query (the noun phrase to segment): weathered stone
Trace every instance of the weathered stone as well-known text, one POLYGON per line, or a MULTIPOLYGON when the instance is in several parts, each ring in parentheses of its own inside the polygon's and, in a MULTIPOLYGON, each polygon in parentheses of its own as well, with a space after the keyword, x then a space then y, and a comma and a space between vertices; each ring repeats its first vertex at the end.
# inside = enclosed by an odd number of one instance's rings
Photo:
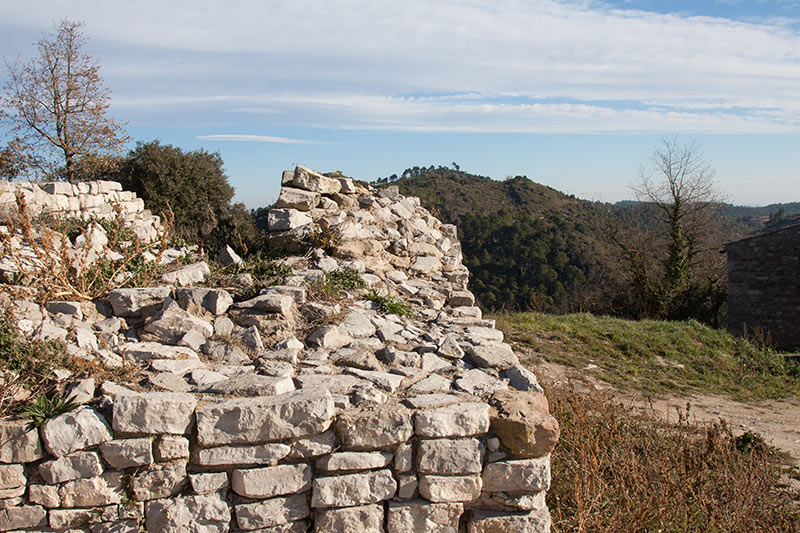
POLYGON ((59 507, 61 504, 57 486, 45 485, 30 485, 28 488, 28 498, 31 503, 42 505, 49 508, 59 507))
POLYGON ((477 499, 481 493, 482 482, 481 477, 477 475, 465 476, 451 476, 421 475, 418 481, 418 490, 421 496, 430 501, 435 502, 467 502, 477 499))
POLYGON ((513 366, 519 364, 519 360, 509 345, 502 343, 488 343, 468 347, 467 352, 470 362, 476 366, 482 368, 493 368, 502 370, 513 366))
POLYGON ((467 474, 480 473, 482 469, 482 447, 478 439, 438 439, 434 440, 420 440, 418 451, 418 472, 428 474, 467 474))
POLYGON ((448 370, 452 368, 451 364, 440 357, 432 353, 423 353, 421 360, 421 368, 426 371, 431 372, 435 372, 441 370, 448 370))
POLYGON ((189 478, 192 489, 196 494, 208 494, 220 491, 229 488, 228 474, 224 472, 220 472, 218 473, 208 473, 190 474, 189 478))
POLYGON ((515 365, 503 371, 502 376, 509 380, 510 385, 517 390, 535 392, 540 394, 544 392, 539 384, 535 374, 531 371, 521 365, 515 365))
POLYGON ((384 512, 382 506, 377 504, 358 506, 338 509, 332 508, 315 510, 314 520, 315 533, 337 533, 348 532, 371 533, 383 533, 384 512))
POLYGON ((501 461, 487 464, 482 475, 484 490, 494 492, 512 492, 516 491, 527 492, 535 492, 549 489, 550 483, 550 455, 544 457, 533 459, 501 461))
POLYGON ((5 508, 0 508, 0 531, 20 530, 23 529, 47 526, 47 511, 40 506, 34 505, 5 508))
POLYGON ((271 209, 268 214, 268 227, 269 231, 287 231, 299 228, 313 222, 313 219, 307 214, 294 209, 271 209))
POLYGON ((374 503, 392 498, 396 494, 397 483, 389 469, 384 470, 327 477, 316 477, 313 482, 313 489, 311 506, 315 508, 338 507, 343 507, 374 503))
POLYGON ((531 513, 519 514, 512 514, 487 511, 476 511, 468 524, 468 533, 516 533, 520 532, 533 533, 549 533, 551 524, 549 511, 545 508, 531 513))
POLYGON ((168 343, 175 343, 188 332, 193 330, 202 334, 206 338, 213 336, 213 328, 212 324, 185 311, 176 303, 168 299, 163 309, 153 316, 152 320, 145 325, 144 331, 168 343))
POLYGON ((113 440, 102 444, 99 449, 103 456, 104 460, 114 468, 118 469, 122 469, 152 464, 154 460, 152 448, 152 441, 147 438, 130 439, 113 440))
POLYGON ((282 465, 262 468, 248 469, 234 469, 231 475, 231 487, 238 494, 246 497, 259 499, 307 491, 311 487, 312 477, 311 466, 304 464, 296 465, 282 465))
POLYGON ((330 426, 334 413, 333 401, 328 391, 320 392, 302 390, 265 398, 234 399, 198 408, 196 412, 198 433, 198 442, 203 446, 211 446, 227 444, 244 444, 303 437, 325 431, 330 426))
POLYGON ((317 329, 306 338, 306 342, 313 346, 318 346, 327 350, 336 350, 351 343, 354 340, 343 326, 333 325, 326 325, 317 329))
POLYGON ((331 453, 337 448, 336 437, 334 431, 328 430, 326 432, 306 438, 297 440, 292 443, 288 457, 294 459, 302 458, 306 459, 331 453))
POLYGON ((202 345, 206 342, 206 338, 203 334, 196 330, 190 330, 178 339, 177 344, 181 346, 186 346, 196 351, 200 349, 202 345))
POLYGON ((173 360, 186 359, 199 359, 194 350, 186 347, 178 346, 170 346, 155 342, 140 342, 138 343, 129 343, 124 346, 122 353, 127 360, 139 362, 161 359, 169 359, 173 360))
POLYGON ((279 443, 251 446, 224 446, 215 448, 201 449, 197 454, 197 464, 204 466, 227 466, 270 465, 275 464, 289 454, 290 448, 287 444, 279 443))
POLYGON ((28 421, 21 420, 15 421, 0 421, 0 463, 26 463, 35 461, 43 457, 44 453, 40 442, 38 430, 31 427, 28 421))
POLYGON ((110 291, 108 297, 113 309, 114 315, 127 317, 147 315, 151 314, 160 309, 163 301, 170 296, 172 288, 168 287, 149 287, 147 288, 134 288, 114 289, 110 291))
POLYGON ((13 489, 19 487, 23 487, 26 485, 27 479, 24 472, 24 466, 17 464, 12 465, 0 465, 0 490, 13 489))
POLYGON ((113 414, 113 424, 114 430, 121 433, 137 434, 158 434, 162 433, 179 434, 189 433, 193 420, 192 414, 197 404, 196 398, 190 394, 158 392, 126 394, 118 397, 114 400, 113 414))
POLYGON ((180 376, 170 372, 163 372, 152 376, 148 377, 148 382, 158 388, 171 392, 183 393, 188 392, 193 388, 180 376))
POLYGON ((339 416, 335 425, 336 432, 345 450, 371 450, 393 446, 407 441, 413 434, 411 419, 412 411, 399 404, 368 406, 348 411, 339 416))
POLYGON ((392 453, 386 452, 337 452, 317 459, 316 464, 317 471, 324 472, 341 472, 367 470, 382 468, 388 466, 391 462, 393 457, 392 453))
POLYGON ((155 448, 155 455, 160 462, 188 458, 190 454, 190 447, 188 438, 172 435, 163 435, 156 441, 155 448))
POLYGON ((458 343, 456 335, 451 334, 444 337, 438 348, 437 353, 441 356, 450 359, 460 359, 464 357, 464 352, 458 343))
POLYGON ((112 435, 108 424, 104 417, 96 410, 88 407, 82 407, 73 411, 62 414, 47 421, 41 432, 45 447, 53 455, 59 457, 70 453, 97 445, 112 439, 112 435))
POLYGON ((180 461, 172 463, 153 465, 143 471, 138 473, 131 479, 130 486, 134 496, 139 501, 167 498, 178 494, 187 483, 186 462, 180 461))
POLYGON ((452 381, 449 379, 436 374, 432 374, 416 383, 408 388, 408 392, 417 394, 422 393, 427 393, 441 391, 449 391, 452 387, 452 381))
POLYGON ((344 371, 371 382, 373 383, 382 389, 393 393, 403 384, 404 378, 402 375, 386 372, 371 371, 354 368, 348 368, 344 371))
POLYGON ((320 197, 319 193, 288 187, 282 187, 281 192, 276 204, 276 208, 287 208, 296 209, 302 211, 308 211, 313 208, 319 203, 320 197))
POLYGON ((481 396, 501 390, 506 389, 507 385, 505 382, 490 375, 480 369, 473 369, 466 372, 459 378, 455 380, 455 386, 459 389, 476 396, 481 396))
POLYGON ((363 313, 359 311, 352 311, 346 316, 342 325, 351 336, 355 338, 372 337, 376 332, 376 328, 369 318, 363 313))
POLYGON ((166 533, 227 533, 230 528, 230 511, 226 502, 221 494, 210 494, 208 495, 188 496, 152 501, 147 504, 146 517, 147 531, 166 533))
POLYGON ((279 497, 253 503, 235 505, 235 513, 239 529, 250 530, 278 526, 308 517, 311 513, 305 494, 298 494, 286 497, 279 497))
POLYGON ((307 374, 296 377, 298 388, 302 389, 322 391, 328 390, 330 394, 348 394, 359 381, 357 377, 346 375, 307 374))
POLYGON ((464 511, 462 503, 440 503, 436 504, 420 500, 409 502, 390 502, 387 517, 387 533, 459 533, 459 520, 464 511))
POLYGON ((475 402, 466 402, 455 405, 448 406, 417 412, 415 416, 415 431, 418 436, 431 438, 450 437, 464 437, 485 434, 489 429, 489 405, 475 402))
POLYGON ((229 266, 243 263, 242 262, 242 258, 228 245, 224 245, 226 246, 221 247, 216 257, 216 262, 223 266, 229 266))
POLYGON ((398 487, 397 498, 401 500, 408 500, 415 497, 417 490, 418 482, 416 474, 412 474, 402 475, 398 475, 398 487))
POLYGON ((180 286, 185 286, 190 285, 204 281, 210 274, 210 270, 208 264, 204 261, 184 266, 170 272, 165 273, 162 277, 162 281, 180 286))
POLYGON ((75 453, 42 463, 39 467, 39 474, 46 483, 51 484, 55 484, 81 478, 88 478, 100 475, 103 471, 103 467, 99 455, 95 452, 75 452, 75 453))
POLYGON ((226 312, 229 307, 233 304, 233 298, 227 291, 222 289, 202 288, 179 288, 175 290, 175 296, 176 300, 181 307, 186 309, 192 304, 201 307, 214 315, 220 315, 226 312))
POLYGON ((305 190, 327 195, 338 193, 342 186, 338 179, 333 178, 329 178, 302 166, 295 167, 293 178, 290 182, 285 184, 305 190))
POLYGON ((469 291, 454 291, 451 295, 448 301, 448 305, 452 307, 469 306, 473 306, 475 303, 475 298, 473 294, 469 291))
POLYGON ((149 361, 151 369, 157 372, 166 372, 181 375, 193 370, 206 368, 206 365, 198 359, 157 359, 149 361))
POLYGON ((396 449, 394 457, 394 467, 396 472, 408 472, 412 470, 413 466, 413 447, 409 444, 401 444, 396 449))
POLYGON ((295 389, 293 380, 289 377, 277 377, 258 375, 253 374, 251 375, 245 375, 235 376, 224 381, 214 383, 207 388, 205 392, 216 394, 243 396, 270 396, 290 392, 295 389))
POLYGON ((78 507, 83 508, 103 506, 120 503, 125 496, 123 487, 122 474, 118 472, 107 472, 102 475, 92 478, 69 481, 60 487, 59 492, 62 507, 69 508, 78 507))
POLYGON ((505 449, 515 458, 529 458, 540 457, 550 453, 554 448, 560 436, 560 428, 556 419, 549 414, 547 398, 541 393, 506 390, 494 393, 490 400, 493 407, 491 422, 492 430, 501 440, 505 449))
POLYGON ((235 308, 248 309, 256 309, 271 313, 287 314, 291 311, 294 305, 295 301, 292 295, 272 292, 269 292, 241 302, 234 304, 235 308))

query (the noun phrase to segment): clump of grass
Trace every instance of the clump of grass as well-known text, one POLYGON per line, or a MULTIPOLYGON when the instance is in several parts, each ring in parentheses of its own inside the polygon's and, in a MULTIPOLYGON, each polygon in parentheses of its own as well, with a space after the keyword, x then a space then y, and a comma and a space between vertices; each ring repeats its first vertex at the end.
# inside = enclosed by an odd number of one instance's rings
POLYGON ((32 402, 28 406, 25 410, 20 413, 20 416, 24 418, 30 418, 33 426, 38 428, 44 424, 48 419, 73 410, 79 406, 74 396, 67 397, 62 394, 57 392, 50 397, 43 395, 38 397, 32 402))
POLYGON ((372 289, 367 295, 365 299, 375 304, 379 311, 384 314, 394 314, 398 316, 413 316, 414 312, 411 306, 401 300, 389 295, 385 296, 381 296, 372 289))
POLYGON ((792 503, 800 496, 784 486, 781 480, 784 469, 779 458, 756 436, 735 438, 724 423, 701 424, 691 423, 688 410, 671 423, 665 422, 653 413, 639 414, 596 391, 578 393, 570 384, 548 388, 551 412, 562 424, 561 440, 552 455, 552 484, 547 496, 555 533, 577 531, 606 533, 617 532, 776 532, 800 531, 800 514, 792 503))
POLYGON ((347 267, 343 267, 335 270, 327 274, 322 281, 322 290, 328 297, 336 298, 340 296, 343 291, 349 291, 367 288, 367 284, 363 279, 358 271, 347 267))
POLYGON ((800 365, 765 346, 757 347, 747 340, 733 336, 726 331, 714 329, 692 320, 683 322, 645 320, 639 321, 625 320, 588 314, 552 315, 537 313, 515 313, 495 316, 498 326, 509 340, 516 342, 522 349, 545 360, 578 368, 621 389, 634 389, 650 394, 667 394, 700 392, 728 395, 738 400, 755 400, 800 395, 800 365))
POLYGON ((322 249, 329 253, 340 243, 341 239, 332 229, 320 229, 313 232, 307 237, 306 242, 307 247, 311 249, 322 249))

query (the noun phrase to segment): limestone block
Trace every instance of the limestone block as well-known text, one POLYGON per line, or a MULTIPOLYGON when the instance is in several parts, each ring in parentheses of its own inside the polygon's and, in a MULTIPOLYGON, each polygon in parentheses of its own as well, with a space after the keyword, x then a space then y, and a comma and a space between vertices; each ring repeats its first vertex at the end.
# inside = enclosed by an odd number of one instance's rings
POLYGON ((128 288, 114 289, 109 292, 108 298, 112 306, 113 310, 115 316, 131 317, 151 314, 159 309, 163 301, 170 296, 172 288, 168 287, 149 287, 147 288, 128 288))
POLYGON ((472 364, 479 368, 492 368, 502 370, 513 366, 519 364, 519 360, 509 345, 502 343, 488 343, 474 346, 469 346, 466 351, 469 359, 472 364))
POLYGON ((334 431, 328 429, 326 432, 306 438, 295 440, 291 445, 291 450, 288 455, 289 458, 296 459, 306 459, 331 453, 337 448, 336 437, 334 431))
POLYGON ((162 359, 178 360, 183 359, 192 359, 197 360, 198 356, 196 352, 188 347, 176 346, 170 346, 155 342, 139 342, 125 344, 122 349, 122 353, 127 360, 138 362, 162 359))
POLYGON ((418 490, 421 496, 430 501, 435 502, 468 502, 476 499, 481 495, 482 482, 481 477, 477 475, 465 476, 454 476, 420 475, 418 481, 418 490))
POLYGON ((23 529, 47 526, 47 512, 43 507, 36 505, 24 505, 26 506, 12 507, 4 509, 0 508, 0 531, 18 530, 23 529))
POLYGON ((448 303, 451 307, 472 306, 475 304, 475 298, 473 294, 469 291, 454 291, 450 296, 448 303))
POLYGON ((384 515, 383 506, 376 504, 365 505, 338 509, 334 508, 316 510, 314 517, 315 533, 336 533, 349 532, 372 533, 384 533, 384 515))
POLYGON ((59 457, 70 453, 97 445, 112 439, 110 428, 106 420, 97 410, 87 407, 82 407, 73 411, 62 414, 47 421, 41 432, 45 447, 53 455, 59 457))
POLYGON ((47 461, 39 465, 39 474, 46 483, 51 484, 56 484, 76 479, 93 477, 98 476, 103 473, 103 467, 98 453, 94 452, 76 452, 69 455, 63 456, 53 460, 47 461))
POLYGON ((139 472, 131 479, 130 486, 134 496, 139 501, 167 498, 178 494, 183 488, 188 480, 186 470, 187 463, 183 460, 178 462, 152 465, 145 470, 139 472))
POLYGON ((356 376, 373 383, 382 389, 393 393, 398 390, 404 381, 404 376, 394 373, 364 370, 357 368, 346 368, 345 372, 356 376))
POLYGON ((458 343, 457 337, 453 334, 447 334, 439 345, 437 352, 440 356, 450 359, 455 359, 455 360, 463 358, 465 354, 463 350, 458 343))
POLYGON ((500 461, 487 464, 482 476, 484 490, 492 492, 535 492, 548 490, 550 486, 550 455, 544 457, 531 459, 500 461))
POLYGON ((250 530, 278 526, 306 518, 310 515, 310 508, 306 497, 303 493, 286 497, 279 497, 252 503, 240 504, 235 506, 235 515, 239 529, 250 530))
POLYGON ((418 436, 430 438, 453 437, 464 437, 485 434, 489 429, 489 405, 472 401, 458 404, 417 412, 415 416, 415 431, 418 436))
POLYGON ((207 494, 217 492, 228 488, 229 486, 228 474, 224 472, 217 473, 208 473, 190 474, 189 478, 192 489, 196 494, 207 494))
POLYGON ((336 350, 351 343, 353 339, 350 335, 345 327, 338 325, 326 325, 317 329, 306 338, 306 342, 312 346, 317 346, 330 351, 336 350))
POLYGON ((160 462, 188 458, 190 454, 190 444, 188 439, 184 437, 171 435, 163 435, 155 442, 155 455, 160 462))
POLYGON ((233 303, 233 299, 229 292, 223 289, 184 287, 175 289, 175 298, 178 303, 183 309, 187 309, 190 303, 203 308, 214 315, 223 315, 233 303))
POLYGON ((69 508, 77 507, 81 508, 96 507, 120 503, 125 496, 123 485, 122 472, 107 472, 98 477, 70 481, 60 487, 59 492, 62 507, 69 508))
POLYGON ((396 472, 409 472, 413 467, 413 447, 409 444, 401 444, 396 449, 394 456, 394 467, 396 472))
POLYGON ((166 300, 164 306, 144 327, 144 331, 168 343, 175 343, 188 332, 194 330, 202 334, 206 338, 213 336, 213 328, 212 324, 183 310, 179 305, 171 300, 166 300))
POLYGON ((383 470, 326 477, 316 477, 313 482, 313 488, 311 506, 315 508, 344 507, 374 503, 390 499, 395 495, 397 488, 397 483, 389 469, 383 470))
POLYGON ((156 359, 149 362, 152 370, 162 373, 171 373, 179 375, 183 375, 192 370, 205 369, 206 365, 198 359, 156 359))
POLYGON ((334 194, 339 192, 342 186, 339 180, 333 178, 329 178, 321 174, 301 166, 295 168, 293 177, 291 181, 285 184, 305 190, 315 192, 322 194, 334 194))
POLYGON ((203 282, 210 274, 210 270, 208 265, 204 260, 190 265, 183 266, 173 271, 165 273, 162 277, 162 281, 183 287, 203 282))
POLYGON ((317 206, 320 199, 320 193, 289 187, 282 187, 279 197, 276 204, 276 208, 287 208, 296 209, 300 211, 308 211, 317 206))
POLYGON ((291 448, 287 444, 279 443, 272 443, 253 446, 225 446, 198 450, 195 463, 203 466, 266 465, 275 464, 289 454, 291 448))
POLYGON ((406 500, 413 498, 417 492, 418 480, 416 474, 398 475, 398 486, 397 499, 406 500))
POLYGON ((357 338, 372 337, 376 332, 376 328, 369 318, 362 312, 357 311, 351 311, 345 318, 342 325, 350 336, 357 338))
POLYGON ((449 391, 452 387, 452 381, 437 374, 432 374, 409 387, 408 391, 412 393, 429 393, 439 391, 449 391))
POLYGON ((321 457, 316 462, 316 467, 317 471, 330 473, 376 469, 385 467, 389 465, 393 458, 393 454, 388 452, 338 452, 321 457))
POLYGON ((408 502, 390 502, 387 517, 387 533, 459 533, 459 520, 464 511, 462 503, 431 503, 420 500, 408 502))
POLYGON ((310 466, 306 464, 299 464, 295 465, 282 465, 262 468, 246 469, 234 469, 231 475, 231 487, 238 495, 258 499, 297 493, 306 491, 311 488, 312 476, 312 471, 310 466))
POLYGON ((161 392, 150 392, 148 393, 132 393, 119 396, 115 399, 113 409, 113 427, 116 432, 131 434, 158 434, 162 433, 177 434, 189 433, 193 420, 192 414, 197 403, 196 398, 190 394, 161 392))
POLYGON ((434 440, 423 440, 419 443, 417 463, 419 473, 434 474, 467 474, 480 473, 482 469, 482 445, 477 439, 436 439, 434 440))
POLYGON ((455 384, 456 388, 476 396, 480 396, 502 390, 507 388, 507 383, 494 377, 480 369, 475 368, 466 372, 459 378, 455 380, 455 384))
POLYGON ((24 467, 19 464, 14 464, 12 465, 0 465, 0 490, 13 489, 19 487, 23 487, 26 485, 27 479, 24 472, 24 467))
POLYGON ((146 507, 146 521, 147 531, 165 533, 184 533, 188 532, 207 533, 227 533, 230 529, 230 510, 223 496, 219 494, 209 494, 207 495, 185 496, 168 499, 161 499, 149 502, 146 507))
POLYGON ((60 507, 61 503, 57 486, 45 485, 30 485, 28 488, 28 498, 31 503, 38 504, 50 508, 60 507))
POLYGON ((314 219, 306 213, 293 209, 271 209, 268 214, 268 227, 269 231, 287 231, 296 229, 312 223, 314 219))
POLYGON ((499 513, 479 510, 475 512, 468 524, 468 533, 517 533, 523 531, 527 533, 549 533, 551 524, 549 511, 545 508, 531 513, 517 514, 499 513))
POLYGON ((99 449, 103 456, 104 460, 114 468, 121 469, 146 465, 153 463, 152 441, 147 438, 137 438, 135 439, 127 439, 113 440, 102 444, 99 449))
POLYGON ((290 392, 295 389, 293 380, 289 377, 285 376, 279 377, 251 374, 246 374, 232 377, 223 381, 216 382, 207 387, 204 392, 227 395, 256 397, 271 396, 290 392))
POLYGON ((242 263, 242 258, 228 245, 224 245, 219 251, 216 257, 216 262, 223 266, 228 266, 242 263))
POLYGON ((539 384, 535 374, 531 371, 521 365, 515 365, 503 371, 501 376, 509 380, 509 384, 514 388, 521 391, 527 391, 539 393, 543 393, 544 392, 539 384))
POLYGON ((549 414, 547 398, 541 393, 507 390, 497 392, 493 394, 490 401, 493 407, 491 424, 493 430, 501 440, 506 451, 516 458, 529 458, 540 457, 550 453, 554 448, 560 436, 560 428, 556 419, 549 414))
POLYGON ((328 429, 335 413, 332 397, 327 391, 320 392, 301 390, 264 398, 234 399, 198 408, 196 412, 199 445, 208 447, 229 444, 246 444, 304 437, 323 432, 328 429))
POLYGON ((414 274, 427 274, 429 275, 437 271, 441 270, 442 265, 440 259, 436 256, 419 256, 414 261, 410 269, 414 274))
POLYGON ((338 375, 316 374, 305 374, 297 377, 296 381, 300 389, 315 390, 326 390, 333 394, 348 394, 360 380, 356 377, 342 374, 338 375))
POLYGON ((335 430, 342 444, 342 448, 348 450, 372 450, 394 446, 409 440, 413 433, 411 421, 412 412, 404 406, 397 404, 368 406, 347 411, 339 416, 335 425, 335 430))
POLYGON ((269 292, 257 296, 248 300, 237 303, 233 307, 247 309, 256 309, 272 313, 288 314, 292 309, 295 302, 293 295, 273 292, 269 292))
POLYGON ((43 457, 44 453, 40 442, 38 430, 35 428, 31 428, 29 422, 25 420, 10 420, 0 422, 0 463, 26 463, 35 461, 43 457))

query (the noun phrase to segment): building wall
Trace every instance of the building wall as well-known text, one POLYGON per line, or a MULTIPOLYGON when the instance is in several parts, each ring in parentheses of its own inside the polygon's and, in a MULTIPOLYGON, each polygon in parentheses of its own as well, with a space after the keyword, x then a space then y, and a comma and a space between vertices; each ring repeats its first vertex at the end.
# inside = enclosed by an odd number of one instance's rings
POLYGON ((758 327, 769 334, 776 347, 783 349, 800 349, 800 224, 727 244, 725 250, 728 256, 728 327, 733 334, 740 334, 758 327))

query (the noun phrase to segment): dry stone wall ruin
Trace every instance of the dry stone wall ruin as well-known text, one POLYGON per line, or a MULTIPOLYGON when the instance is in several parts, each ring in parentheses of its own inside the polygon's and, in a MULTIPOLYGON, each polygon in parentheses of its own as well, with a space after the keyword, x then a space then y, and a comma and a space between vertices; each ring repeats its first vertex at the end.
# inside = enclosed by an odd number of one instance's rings
POLYGON ((300 167, 285 173, 277 207, 268 214, 272 240, 297 254, 284 260, 293 270, 282 285, 264 288, 257 296, 237 302, 225 287, 202 286, 202 277, 155 287, 117 289, 97 302, 50 302, 44 307, 21 299, 10 304, 13 317, 28 335, 64 339, 73 355, 107 366, 124 366, 136 375, 126 382, 97 382, 91 377, 64 377, 83 406, 49 420, 39 431, 21 420, 0 420, 0 531, 136 532, 453 532, 547 532, 551 525, 544 497, 550 485, 550 455, 560 432, 533 373, 522 365, 492 321, 483 319, 469 290, 455 227, 440 223, 413 198, 400 196, 396 188, 375 189, 347 178, 330 178, 300 167), (389 315, 365 297, 366 289, 347 290, 339 299, 318 298, 320 285, 331 273, 347 268, 357 272, 375 294, 401 299, 414 311, 412 316, 389 315))

